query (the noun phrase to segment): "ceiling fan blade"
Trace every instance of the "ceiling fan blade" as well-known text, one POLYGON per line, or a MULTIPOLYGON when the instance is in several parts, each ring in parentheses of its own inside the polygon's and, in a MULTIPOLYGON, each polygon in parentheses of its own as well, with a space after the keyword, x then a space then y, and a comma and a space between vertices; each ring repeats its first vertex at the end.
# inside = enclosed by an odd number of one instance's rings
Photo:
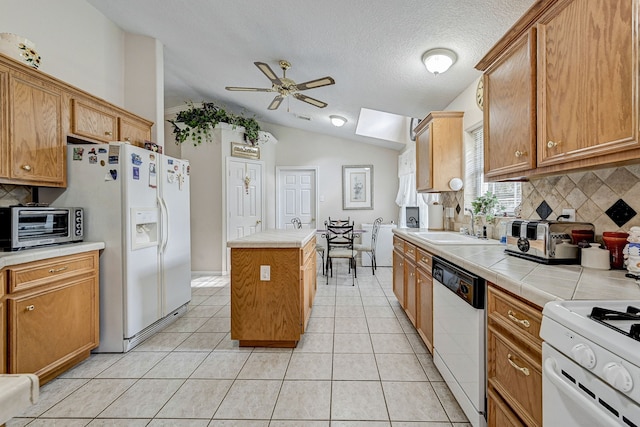
POLYGON ((272 83, 281 86, 283 84, 279 77, 275 74, 268 64, 261 62, 254 62, 254 63, 265 75, 272 83))
POLYGON ((226 90, 233 91, 241 91, 262 92, 271 92, 274 90, 271 88, 261 88, 241 87, 225 87, 226 90))
POLYGON ((296 84, 297 89, 300 91, 311 89, 319 87, 331 85, 336 84, 333 78, 329 76, 325 77, 309 81, 298 84, 296 84))
POLYGON ((319 108, 323 108, 327 106, 328 104, 324 102, 318 100, 299 93, 296 93, 292 95, 297 99, 310 104, 319 108))
POLYGON ((282 102, 284 98, 283 96, 279 95, 277 95, 272 101, 269 106, 268 109, 271 110, 275 110, 279 107, 282 102))

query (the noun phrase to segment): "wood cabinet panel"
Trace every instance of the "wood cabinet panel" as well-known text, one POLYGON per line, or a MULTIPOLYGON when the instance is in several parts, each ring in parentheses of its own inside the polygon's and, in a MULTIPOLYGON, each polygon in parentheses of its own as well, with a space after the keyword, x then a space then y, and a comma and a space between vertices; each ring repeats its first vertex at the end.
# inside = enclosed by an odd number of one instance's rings
POLYGON ((9 103, 9 92, 8 88, 9 76, 9 69, 0 65, 0 179, 10 177, 10 156, 9 121, 9 108, 7 107, 9 103))
POLYGON ((405 297, 405 304, 404 308, 407 315, 412 324, 415 326, 417 325, 416 318, 417 320, 417 288, 416 265, 412 258, 405 257, 404 263, 405 297))
POLYGON ((405 293, 404 266, 405 262, 404 257, 404 252, 394 249, 393 252, 393 292, 400 304, 403 308, 406 306, 405 293))
POLYGON ((450 191, 449 182, 452 178, 462 178, 463 138, 463 112, 445 111, 447 112, 431 112, 416 128, 416 187, 418 192, 427 192, 450 191))
POLYGON ((87 100, 72 99, 72 133, 81 136, 104 142, 116 141, 118 137, 118 118, 115 112, 108 111, 99 105, 87 100))
POLYGON ((98 289, 96 277, 89 276, 70 282, 59 287, 8 297, 9 325, 9 373, 34 373, 47 379, 47 374, 57 369, 60 365, 77 356, 87 353, 98 345, 98 289))
POLYGON ((526 427, 499 395, 493 391, 493 388, 489 387, 487 393, 487 409, 488 413, 487 422, 488 427, 526 427))
POLYGON ((484 79, 485 94, 484 117, 484 171, 487 178, 515 172, 524 172, 535 168, 536 150, 536 87, 535 72, 536 68, 535 31, 532 29, 519 40, 497 61, 485 72, 484 79))
POLYGON ((91 253, 84 253, 75 255, 52 258, 47 260, 17 265, 9 268, 10 282, 9 292, 13 293, 27 289, 48 284, 53 280, 65 280, 83 274, 91 273, 98 268, 98 259, 91 253))
POLYGON ((426 270, 419 264, 416 272, 417 282, 417 309, 418 307, 416 329, 430 352, 433 353, 433 282, 431 270, 426 270))
MULTIPOLYGON (((487 375, 488 383, 516 416, 527 426, 540 426, 542 422, 542 375, 541 371, 542 357, 541 341, 539 337, 539 332, 542 315, 539 308, 528 304, 499 289, 489 282, 487 297, 488 326, 487 331, 487 375)), ((496 406, 492 410, 499 410, 501 414, 488 414, 488 419, 498 419, 506 414, 503 408, 496 406)))
POLYGON ((316 292, 317 282, 317 275, 316 271, 317 267, 317 260, 315 254, 315 246, 316 242, 315 238, 304 247, 302 252, 303 266, 301 275, 302 281, 301 288, 303 289, 301 303, 302 312, 300 317, 303 319, 302 328, 302 334, 306 331, 307 326, 310 316, 316 292))
POLYGON ((8 177, 18 183, 26 183, 56 186, 66 185, 66 164, 65 160, 66 146, 62 130, 62 91, 54 86, 45 84, 38 80, 26 74, 12 71, 9 77, 9 93, 8 100, 9 122, 9 139, 8 143, 10 155, 9 165, 10 171, 8 177))
POLYGON ((132 120, 121 116, 118 120, 118 139, 121 141, 125 141, 137 146, 143 147, 145 141, 151 141, 151 125, 145 122, 132 120))
POLYGON ((559 4, 538 22, 538 30, 538 164, 542 166, 568 162, 638 148, 638 54, 637 11, 633 0, 604 0, 582 1, 576 0, 559 4))

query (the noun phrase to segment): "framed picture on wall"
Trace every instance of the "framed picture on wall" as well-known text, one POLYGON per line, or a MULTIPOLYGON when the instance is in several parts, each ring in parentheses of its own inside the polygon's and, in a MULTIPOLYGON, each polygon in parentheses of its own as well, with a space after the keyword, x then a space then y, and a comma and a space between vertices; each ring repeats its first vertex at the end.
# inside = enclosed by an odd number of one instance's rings
POLYGON ((373 165, 345 165, 342 167, 343 171, 343 210, 356 210, 360 209, 364 210, 368 209, 373 210, 373 165))

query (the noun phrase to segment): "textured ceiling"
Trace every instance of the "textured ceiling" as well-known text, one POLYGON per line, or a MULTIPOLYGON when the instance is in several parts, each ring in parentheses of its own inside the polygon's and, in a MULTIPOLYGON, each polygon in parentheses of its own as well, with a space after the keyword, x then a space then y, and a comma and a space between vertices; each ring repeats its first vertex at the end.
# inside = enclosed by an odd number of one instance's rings
POLYGON ((262 121, 399 149, 401 144, 354 135, 361 107, 422 119, 429 111, 442 109, 481 74, 473 67, 492 46, 531 5, 534 0, 266 0, 170 0, 87 0, 126 32, 157 38, 164 46, 165 76, 165 108, 183 105, 185 101, 213 101, 237 112, 243 112, 262 121), (292 65, 286 76, 299 83, 328 75, 335 79, 335 85, 305 91, 304 94, 328 103, 327 108, 319 109, 289 97, 276 111, 266 110, 275 93, 228 92, 224 86, 270 87, 269 80, 254 66, 253 61, 267 62, 280 77, 279 59, 287 59, 292 65), (457 53, 458 60, 448 72, 438 76, 428 73, 421 62, 422 53, 435 47, 446 47, 457 53), (328 117, 331 113, 347 117, 348 123, 342 128, 331 127, 328 117), (299 119, 298 115, 310 117, 310 121, 299 119))

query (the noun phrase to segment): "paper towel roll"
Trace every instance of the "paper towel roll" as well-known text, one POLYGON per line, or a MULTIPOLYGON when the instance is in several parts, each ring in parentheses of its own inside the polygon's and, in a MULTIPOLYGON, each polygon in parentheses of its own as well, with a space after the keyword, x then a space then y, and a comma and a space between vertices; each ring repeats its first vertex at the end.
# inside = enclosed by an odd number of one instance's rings
POLYGON ((428 207, 428 230, 444 230, 444 206, 437 204, 429 204, 428 207))

